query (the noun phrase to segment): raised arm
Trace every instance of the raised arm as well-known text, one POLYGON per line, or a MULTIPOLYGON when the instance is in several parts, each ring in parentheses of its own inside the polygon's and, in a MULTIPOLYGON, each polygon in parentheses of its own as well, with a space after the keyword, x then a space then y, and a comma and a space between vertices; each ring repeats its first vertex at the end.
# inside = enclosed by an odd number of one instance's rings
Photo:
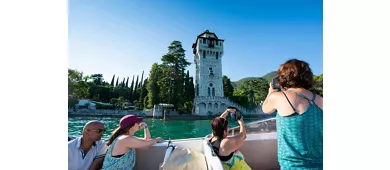
POLYGON ((142 139, 146 140, 150 140, 151 138, 150 132, 148 128, 148 126, 145 122, 141 122, 143 123, 140 123, 140 127, 143 128, 144 128, 144 138, 142 139))
POLYGON ((275 93, 275 89, 273 89, 273 86, 271 82, 270 84, 269 91, 267 96, 262 106, 262 111, 266 114, 270 114, 275 112, 276 111, 275 102, 275 96, 276 98, 274 91, 275 93))
POLYGON ((226 153, 227 154, 232 152, 236 150, 241 147, 246 138, 246 130, 245 125, 243 121, 243 118, 241 118, 238 122, 240 126, 240 130, 239 134, 238 134, 234 136, 228 137, 222 141, 221 146, 222 152, 226 153))
POLYGON ((226 119, 227 115, 231 112, 235 112, 235 109, 227 109, 219 116, 226 119))

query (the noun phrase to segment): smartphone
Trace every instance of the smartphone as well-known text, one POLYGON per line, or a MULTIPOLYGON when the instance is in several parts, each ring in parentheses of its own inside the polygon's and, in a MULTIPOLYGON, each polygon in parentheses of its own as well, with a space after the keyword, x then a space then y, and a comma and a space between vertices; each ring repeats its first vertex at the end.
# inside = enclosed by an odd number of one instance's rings
POLYGON ((236 107, 230 106, 228 106, 227 109, 236 109, 236 107))
POLYGON ((242 116, 242 114, 240 110, 236 109, 235 115, 236 119, 236 120, 240 120, 242 116))
POLYGON ((230 106, 226 108, 230 109, 234 109, 237 111, 233 113, 234 116, 236 120, 240 120, 242 116, 242 115, 241 111, 236 108, 237 107, 230 106))
POLYGON ((281 91, 281 90, 280 86, 277 85, 277 81, 276 77, 272 79, 273 89, 278 90, 276 91, 281 91))

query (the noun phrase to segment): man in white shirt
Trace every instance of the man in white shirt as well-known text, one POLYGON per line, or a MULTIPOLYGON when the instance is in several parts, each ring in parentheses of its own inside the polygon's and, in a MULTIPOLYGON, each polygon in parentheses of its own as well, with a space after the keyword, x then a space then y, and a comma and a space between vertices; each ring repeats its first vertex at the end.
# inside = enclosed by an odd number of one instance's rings
POLYGON ((101 169, 103 161, 106 153, 107 147, 106 143, 101 138, 105 130, 104 128, 104 124, 98 121, 89 121, 84 127, 82 132, 82 136, 74 139, 68 142, 68 170, 87 170, 92 169, 90 170, 101 169))

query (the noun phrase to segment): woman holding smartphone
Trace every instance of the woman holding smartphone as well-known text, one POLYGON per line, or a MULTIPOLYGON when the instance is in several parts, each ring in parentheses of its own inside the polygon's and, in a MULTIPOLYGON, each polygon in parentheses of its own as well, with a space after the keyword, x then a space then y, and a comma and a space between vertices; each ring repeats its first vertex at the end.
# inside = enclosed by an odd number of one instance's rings
POLYGON ((246 133, 244 121, 242 116, 235 116, 241 118, 237 120, 240 126, 240 131, 237 135, 233 136, 228 136, 228 122, 226 118, 229 113, 234 113, 237 111, 232 108, 228 108, 222 115, 213 119, 211 124, 212 132, 212 136, 209 140, 212 146, 214 151, 217 155, 221 161, 225 170, 251 170, 251 169, 244 160, 244 157, 238 150, 241 146, 246 138, 246 133))
POLYGON ((267 114, 273 113, 277 111, 276 119, 277 125, 278 151, 278 159, 281 169, 323 169, 323 98, 310 91, 313 83, 313 74, 308 64, 304 61, 293 59, 288 61, 280 66, 276 80, 277 85, 280 86, 281 91, 275 90, 276 84, 270 83, 268 95, 262 106, 263 112, 267 114))

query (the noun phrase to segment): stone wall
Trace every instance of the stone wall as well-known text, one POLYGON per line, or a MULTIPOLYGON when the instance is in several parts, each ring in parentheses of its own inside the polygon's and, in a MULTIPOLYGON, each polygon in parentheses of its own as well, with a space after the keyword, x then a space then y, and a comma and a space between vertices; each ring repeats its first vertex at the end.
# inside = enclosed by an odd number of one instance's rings
POLYGON ((228 98, 226 97, 220 97, 198 96, 194 99, 195 107, 195 115, 218 115, 225 111, 228 106, 233 106, 237 108, 245 115, 262 115, 264 114, 260 106, 254 109, 247 109, 234 102, 228 98))
POLYGON ((69 109, 68 112, 71 115, 80 115, 89 116, 87 115, 94 116, 105 116, 103 115, 112 116, 123 116, 129 114, 134 114, 140 116, 149 116, 147 117, 153 116, 153 114, 152 110, 101 110, 95 109, 97 110, 80 109, 75 111, 72 110, 74 109, 69 109))

